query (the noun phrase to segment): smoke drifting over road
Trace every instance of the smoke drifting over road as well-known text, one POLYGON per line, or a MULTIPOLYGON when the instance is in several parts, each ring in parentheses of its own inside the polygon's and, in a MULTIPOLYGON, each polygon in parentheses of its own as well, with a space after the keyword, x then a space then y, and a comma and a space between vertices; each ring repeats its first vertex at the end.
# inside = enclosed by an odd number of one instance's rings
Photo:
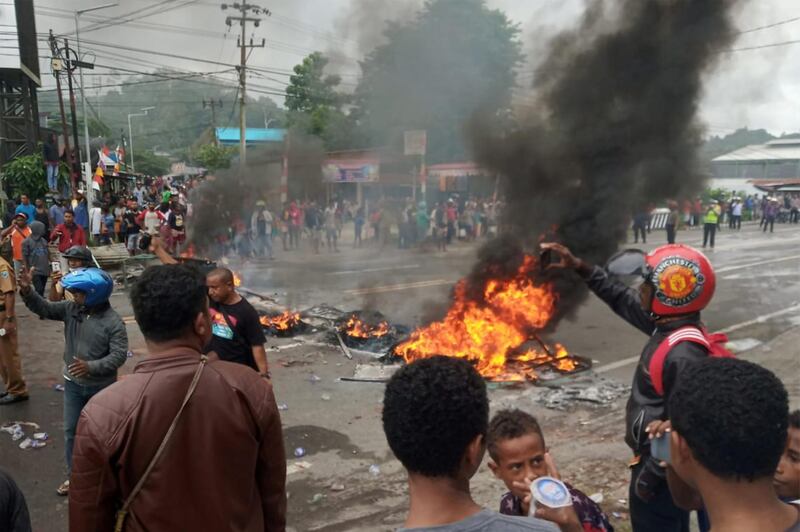
MULTIPOLYGON (((591 1, 578 27, 555 36, 535 75, 528 116, 520 120, 516 130, 502 133, 487 130, 485 119, 474 119, 469 129, 478 162, 501 175, 502 191, 507 203, 502 218, 509 236, 484 248, 472 275, 475 280, 516 266, 523 248, 531 249, 544 233, 569 246, 579 257, 598 262, 605 260, 625 237, 627 220, 634 209, 669 198, 688 197, 702 188, 705 180, 697 158, 702 129, 696 116, 703 78, 722 50, 733 41, 732 11, 737 0, 620 0, 616 2, 591 1)), ((562 277, 555 280, 560 296, 560 314, 568 313, 587 294, 584 285, 562 277)))

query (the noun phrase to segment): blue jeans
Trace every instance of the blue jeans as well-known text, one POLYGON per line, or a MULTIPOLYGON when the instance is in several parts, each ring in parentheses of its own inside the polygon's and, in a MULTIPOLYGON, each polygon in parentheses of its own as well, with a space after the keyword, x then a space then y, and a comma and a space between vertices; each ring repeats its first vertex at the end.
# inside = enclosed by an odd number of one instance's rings
POLYGON ((75 383, 69 380, 65 379, 64 384, 64 420, 65 442, 65 453, 68 475, 71 473, 72 461, 72 454, 76 429, 80 414, 82 410, 92 397, 109 385, 95 386, 83 386, 75 383))
POLYGON ((58 178, 59 170, 58 164, 53 164, 47 163, 46 166, 47 178, 48 186, 49 190, 57 190, 57 182, 58 178))

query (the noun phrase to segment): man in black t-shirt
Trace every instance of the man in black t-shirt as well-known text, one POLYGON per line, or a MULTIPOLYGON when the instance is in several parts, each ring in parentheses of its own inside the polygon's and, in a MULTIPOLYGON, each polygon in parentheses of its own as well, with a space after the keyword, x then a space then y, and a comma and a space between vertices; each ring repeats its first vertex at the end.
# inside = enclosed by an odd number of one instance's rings
POLYGON ((127 237, 126 238, 126 246, 130 255, 135 255, 137 251, 139 238, 140 228, 137 222, 137 219, 139 215, 137 203, 134 200, 130 200, 123 215, 123 223, 127 237))
POLYGON ((235 290, 233 275, 229 269, 219 268, 207 273, 206 280, 210 302, 210 311, 212 326, 212 338, 204 351, 208 352, 213 351, 223 360, 244 364, 254 369, 265 378, 270 378, 264 345, 266 340, 256 311, 248 301, 240 296, 235 290))

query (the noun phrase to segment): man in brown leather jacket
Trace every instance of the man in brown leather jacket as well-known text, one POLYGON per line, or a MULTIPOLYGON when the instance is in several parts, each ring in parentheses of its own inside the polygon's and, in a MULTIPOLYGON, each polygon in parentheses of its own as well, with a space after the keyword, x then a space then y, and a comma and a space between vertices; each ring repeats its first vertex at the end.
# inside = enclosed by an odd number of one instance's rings
POLYGON ((177 415, 174 430, 138 494, 131 500, 123 530, 278 531, 285 530, 286 497, 285 490, 286 469, 281 423, 270 383, 246 366, 219 360, 212 356, 203 367, 201 351, 212 333, 206 291, 202 276, 189 267, 178 265, 148 267, 130 293, 135 316, 151 354, 136 366, 134 373, 97 394, 83 410, 78 426, 74 450, 69 504, 70 530, 106 532, 114 529, 115 515, 140 480, 177 415), (195 377, 197 384, 184 409, 180 410, 195 377))

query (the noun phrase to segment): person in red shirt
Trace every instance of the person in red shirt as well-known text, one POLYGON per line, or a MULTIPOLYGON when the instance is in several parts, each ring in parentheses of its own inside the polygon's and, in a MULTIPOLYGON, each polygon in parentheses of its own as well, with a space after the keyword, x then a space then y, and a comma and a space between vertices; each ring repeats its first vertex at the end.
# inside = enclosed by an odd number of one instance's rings
POLYGON ((64 212, 64 223, 57 225, 51 234, 50 241, 54 242, 58 239, 58 248, 59 252, 63 253, 73 246, 86 246, 86 238, 83 228, 74 222, 74 214, 72 210, 68 210, 64 212))

